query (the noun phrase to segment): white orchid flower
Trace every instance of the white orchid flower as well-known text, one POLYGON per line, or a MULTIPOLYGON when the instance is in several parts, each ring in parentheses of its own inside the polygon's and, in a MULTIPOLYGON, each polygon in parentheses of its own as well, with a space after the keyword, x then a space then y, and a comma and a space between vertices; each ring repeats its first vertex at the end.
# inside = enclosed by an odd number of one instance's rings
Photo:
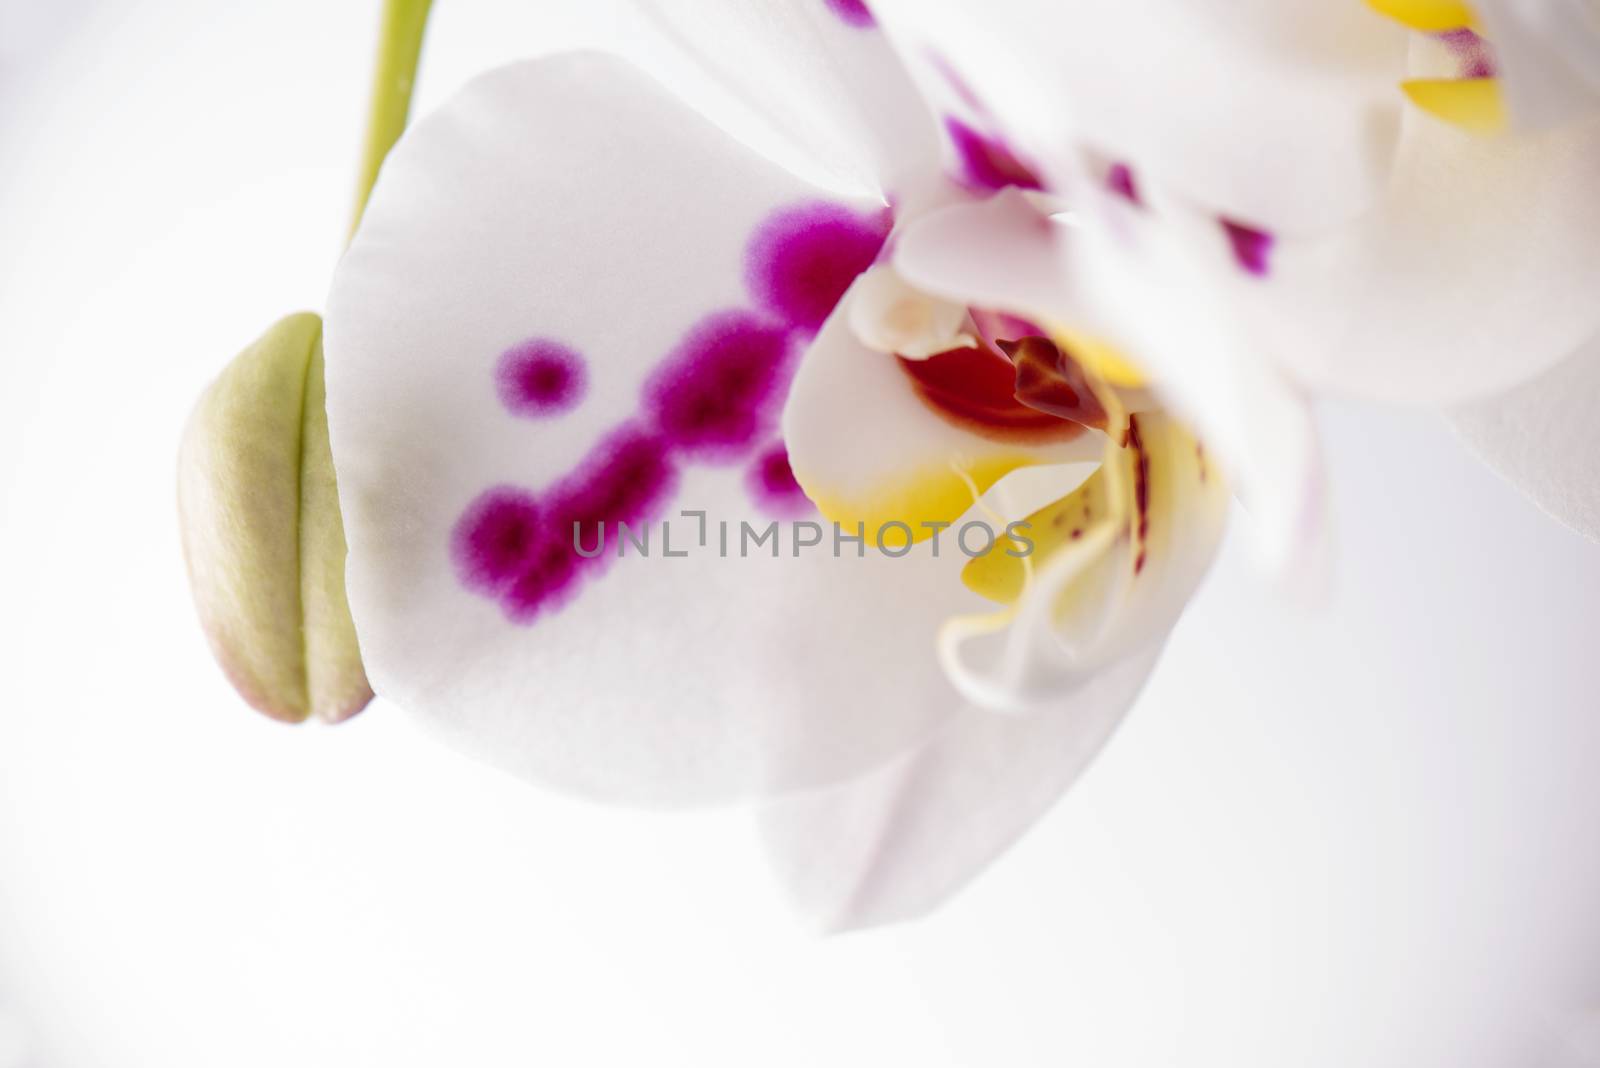
MULTIPOLYGON (((1255 353, 1307 388, 1447 409, 1477 449, 1553 514, 1592 537, 1600 536, 1600 447, 1590 410, 1600 391, 1600 72, 1600 8, 1589 0, 1254 0, 1220 3, 1185 0, 1002 0, 977 6, 948 0, 880 0, 873 8, 941 115, 980 116, 1074 205, 1085 236, 1064 245, 1068 321, 1100 334, 1171 380, 1183 379, 1184 337, 1216 338, 1206 375, 1255 353), (1105 312, 1119 306, 1148 309, 1147 321, 1105 312)), ((1206 435, 1216 406, 1180 407, 1206 435)), ((959 287, 965 278, 953 262, 940 284, 959 287)))
MULTIPOLYGON (((1015 839, 1078 775, 1133 700, 1216 547, 1228 507, 1225 471, 1259 512, 1271 547, 1292 559, 1316 524, 1315 446, 1301 402, 1267 361, 1219 360, 1204 374, 1139 353, 1137 369, 1073 312, 1098 289, 1071 294, 1072 205, 978 120, 930 110, 865 8, 848 0, 722 1, 652 7, 673 48, 653 68, 668 86, 619 59, 586 53, 532 60, 485 74, 408 132, 390 155, 330 294, 325 333, 329 427, 346 535, 348 599, 371 687, 464 750, 524 777, 605 801, 671 806, 759 800, 776 864, 803 908, 831 929, 898 919, 932 908, 1015 839), (747 533, 774 521, 816 523, 821 548, 802 524, 751 550, 747 533), (771 133, 760 154, 723 131, 742 122, 771 133), (1165 406, 1206 414, 1204 445, 1165 406), (985 548, 968 523, 1003 532, 985 548), (632 536, 654 525, 649 556, 632 536)), ((1105 305, 1108 323, 1174 315, 1174 307, 1105 305)), ((1216 331, 1186 339, 1198 352, 1226 340, 1216 331)))

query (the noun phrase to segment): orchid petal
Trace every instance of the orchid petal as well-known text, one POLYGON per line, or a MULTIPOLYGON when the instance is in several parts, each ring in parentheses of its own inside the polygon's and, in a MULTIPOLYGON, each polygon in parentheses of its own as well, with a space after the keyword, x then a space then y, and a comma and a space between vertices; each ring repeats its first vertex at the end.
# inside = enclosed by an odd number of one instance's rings
POLYGON ((1580 350, 1534 380, 1504 394, 1454 410, 1451 417, 1462 436, 1493 467, 1551 515, 1592 539, 1600 540, 1600 426, 1594 417, 1600 398, 1600 337, 1590 339, 1580 350))
POLYGON ((718 554, 718 527, 806 513, 777 439, 777 405, 791 361, 854 274, 870 262, 885 232, 881 204, 828 200, 748 151, 618 60, 579 54, 515 65, 484 75, 404 136, 387 162, 328 301, 327 354, 330 428, 350 546, 347 588, 373 687, 466 752, 525 776, 604 800, 674 804, 711 802, 823 784, 866 771, 936 729, 960 704, 932 658, 938 623, 975 600, 958 582, 959 558, 791 551, 718 554), (603 557, 581 563, 535 524, 553 516, 557 538, 568 520, 656 521, 653 556, 603 557), (709 534, 696 544, 696 521, 677 518, 680 509, 704 510, 709 534), (660 559, 666 520, 681 558, 660 559))
POLYGON ((859 0, 800 0, 775 4, 730 0, 637 0, 647 30, 655 30, 660 43, 639 57, 642 65, 701 112, 803 176, 856 192, 879 193, 897 188, 934 164, 939 139, 931 116, 898 58, 859 0))
POLYGON ((1160 176, 1212 211, 1282 233, 1312 233, 1357 217, 1382 190, 1393 154, 1403 99, 1396 86, 1404 73, 1408 30, 1352 0, 1209 0, 991 0, 980 5, 948 0, 882 0, 873 7, 940 113, 985 118, 1014 151, 1040 163, 1060 191, 1077 174, 1085 151, 1132 164, 1136 171, 1160 176))
POLYGON ((1016 840, 1055 802, 1094 758, 1138 694, 1160 650, 1156 646, 1088 680, 1080 689, 1060 696, 1054 707, 1022 718, 968 710, 922 744, 862 778, 822 790, 789 796, 764 808, 761 828, 774 869, 800 911, 825 931, 838 931, 913 918, 934 908, 977 875, 1016 840))
POLYGON ((1258 326, 1257 342, 1268 346, 1307 383, 1320 388, 1399 402, 1449 404, 1489 395, 1541 373, 1600 329, 1600 204, 1593 195, 1594 176, 1600 172, 1600 123, 1591 121, 1539 132, 1512 131, 1490 138, 1473 136, 1420 114, 1409 117, 1390 190, 1371 215, 1327 239, 1281 241, 1269 278, 1230 280, 1231 298, 1258 326))

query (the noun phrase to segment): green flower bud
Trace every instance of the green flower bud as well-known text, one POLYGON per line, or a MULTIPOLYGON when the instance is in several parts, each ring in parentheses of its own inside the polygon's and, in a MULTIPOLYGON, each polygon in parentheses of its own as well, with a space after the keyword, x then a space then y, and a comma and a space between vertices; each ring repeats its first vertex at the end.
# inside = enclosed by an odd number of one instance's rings
POLYGON ((254 707, 275 719, 298 723, 312 716, 334 723, 359 712, 371 698, 344 589, 345 543, 328 435, 320 316, 304 312, 281 319, 233 361, 198 400, 180 446, 178 500, 183 545, 197 609, 214 654, 237 691, 254 707))

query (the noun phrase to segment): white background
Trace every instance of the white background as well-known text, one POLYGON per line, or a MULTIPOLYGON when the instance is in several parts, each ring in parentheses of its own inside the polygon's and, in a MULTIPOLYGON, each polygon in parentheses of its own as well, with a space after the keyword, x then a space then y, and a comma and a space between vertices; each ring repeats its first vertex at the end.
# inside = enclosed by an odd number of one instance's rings
MULTIPOLYGON (((1600 719, 1596 696, 1600 549, 1551 523, 1475 463, 1434 416, 1343 405, 1325 411, 1341 553, 1337 590, 1321 615, 1291 609, 1258 577, 1243 539, 1232 540, 1133 716, 1083 782, 1021 846, 941 914, 911 926, 821 941, 792 924, 739 814, 663 817, 586 808, 476 767, 416 735, 381 702, 341 729, 284 729, 243 709, 210 661, 187 602, 173 509, 175 442, 191 399, 227 359, 282 313, 319 306, 346 224, 377 3, 0 1, 0 1068, 505 1065, 792 1066, 1499 1066, 1600 1064, 1600 719)), ((419 100, 426 108, 480 67, 605 30, 606 5, 440 0, 419 100)))

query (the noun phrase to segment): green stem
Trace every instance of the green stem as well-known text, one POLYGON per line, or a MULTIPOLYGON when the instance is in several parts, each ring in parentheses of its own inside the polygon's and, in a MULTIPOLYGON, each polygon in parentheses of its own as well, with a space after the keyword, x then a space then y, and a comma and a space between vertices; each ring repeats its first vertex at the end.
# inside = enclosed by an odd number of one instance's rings
POLYGON ((355 208, 351 226, 352 237, 359 224, 382 162, 406 126, 416 71, 432 0, 385 0, 385 4, 365 142, 359 175, 355 208))

